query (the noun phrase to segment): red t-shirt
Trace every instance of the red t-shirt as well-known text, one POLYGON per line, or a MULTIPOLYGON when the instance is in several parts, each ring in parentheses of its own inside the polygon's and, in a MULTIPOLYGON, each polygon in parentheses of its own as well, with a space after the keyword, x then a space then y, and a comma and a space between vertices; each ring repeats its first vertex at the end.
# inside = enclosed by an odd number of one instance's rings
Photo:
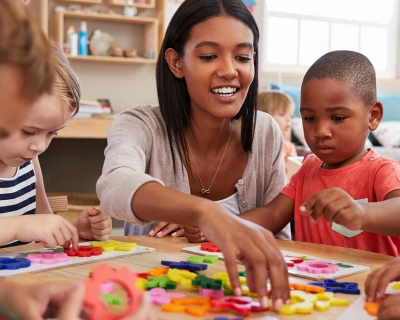
POLYGON ((333 245, 375 252, 394 256, 398 256, 400 252, 400 236, 388 236, 364 231, 356 236, 348 237, 332 230, 332 223, 325 221, 322 217, 317 224, 311 222, 310 217, 305 217, 300 214, 299 207, 317 192, 328 188, 337 187, 341 188, 356 200, 363 200, 370 202, 376 202, 383 201, 386 195, 392 191, 400 189, 400 163, 392 159, 381 156, 371 149, 360 161, 342 168, 330 170, 322 169, 322 161, 314 155, 308 156, 297 173, 293 175, 288 185, 280 192, 294 200, 294 212, 296 240, 301 241, 333 245))

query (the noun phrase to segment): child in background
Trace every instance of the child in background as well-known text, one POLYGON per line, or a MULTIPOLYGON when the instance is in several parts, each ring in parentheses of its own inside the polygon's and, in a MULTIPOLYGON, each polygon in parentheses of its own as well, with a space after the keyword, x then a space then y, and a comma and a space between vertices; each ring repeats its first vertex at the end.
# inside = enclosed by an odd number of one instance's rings
POLYGON ((0 244, 7 246, 24 244, 31 241, 40 241, 45 247, 54 247, 58 245, 68 245, 71 238, 75 247, 78 243, 78 237, 89 240, 107 240, 111 233, 111 218, 94 208, 88 208, 81 213, 76 223, 77 233, 74 226, 61 216, 53 215, 46 197, 38 156, 45 151, 54 136, 78 110, 80 97, 80 85, 67 60, 58 46, 52 41, 53 60, 55 71, 55 75, 52 94, 46 94, 40 97, 31 108, 23 124, 7 138, 0 140, 0 244))
POLYGON ((387 287, 390 282, 400 280, 400 258, 396 258, 382 267, 370 273, 366 281, 365 286, 366 301, 370 302, 378 300, 379 301, 383 299, 379 307, 378 314, 378 320, 400 319, 400 294, 393 294, 385 298, 385 292, 387 287))
POLYGON ((296 146, 291 142, 291 116, 294 110, 294 103, 292 98, 286 94, 278 91, 266 91, 258 94, 258 100, 257 109, 261 111, 265 112, 269 114, 275 119, 279 126, 283 134, 284 138, 284 146, 283 153, 285 161, 285 169, 287 173, 287 156, 297 156, 296 146))
POLYGON ((360 53, 349 51, 333 51, 323 56, 312 65, 304 77, 301 90, 301 113, 306 142, 314 154, 307 157, 300 169, 278 196, 264 207, 243 213, 242 217, 257 223, 274 232, 278 231, 294 218, 296 239, 302 241, 341 246, 397 256, 400 248, 400 218, 398 211, 400 204, 400 165, 397 161, 378 155, 374 150, 363 147, 369 132, 377 128, 383 116, 383 104, 376 100, 376 79, 374 67, 368 59, 360 53))

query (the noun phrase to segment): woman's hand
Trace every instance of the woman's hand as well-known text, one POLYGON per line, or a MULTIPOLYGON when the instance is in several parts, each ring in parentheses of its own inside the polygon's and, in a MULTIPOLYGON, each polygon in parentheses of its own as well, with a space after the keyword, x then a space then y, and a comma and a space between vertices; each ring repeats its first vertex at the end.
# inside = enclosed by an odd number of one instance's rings
POLYGON ((227 270, 229 274, 232 286, 236 295, 241 295, 241 289, 238 275, 236 259, 241 261, 246 265, 247 283, 251 291, 258 293, 259 300, 262 306, 268 306, 267 287, 267 271, 269 273, 272 289, 273 308, 278 311, 284 303, 290 304, 290 299, 287 267, 273 234, 268 230, 254 223, 247 221, 229 213, 219 205, 214 203, 210 203, 203 207, 203 211, 199 218, 199 227, 207 238, 218 246, 223 254, 227 270))
POLYGON ((153 236, 158 238, 162 238, 170 234, 171 234, 171 237, 179 237, 183 235, 184 231, 183 226, 176 224, 169 223, 163 222, 158 222, 149 233, 149 236, 153 236))

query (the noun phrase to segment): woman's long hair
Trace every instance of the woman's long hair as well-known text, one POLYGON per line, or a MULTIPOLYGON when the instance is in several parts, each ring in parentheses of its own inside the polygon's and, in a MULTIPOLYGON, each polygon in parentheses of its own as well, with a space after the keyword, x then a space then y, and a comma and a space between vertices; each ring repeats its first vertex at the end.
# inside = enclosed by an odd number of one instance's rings
POLYGON ((158 98, 161 112, 165 123, 175 170, 175 160, 173 156, 173 151, 174 145, 179 151, 179 145, 181 145, 187 164, 188 162, 188 151, 184 129, 189 124, 190 114, 190 99, 186 85, 185 79, 176 78, 170 69, 165 57, 166 50, 170 48, 174 49, 180 57, 184 57, 184 47, 190 36, 192 28, 196 25, 207 20, 212 17, 221 16, 225 14, 242 22, 251 29, 254 37, 253 44, 254 50, 256 54, 254 58, 254 77, 245 100, 239 112, 234 118, 241 119, 241 138, 242 146, 245 151, 251 151, 254 133, 256 114, 258 87, 258 51, 259 31, 255 19, 245 5, 242 0, 185 0, 178 9, 172 18, 167 29, 158 58, 156 70, 156 77, 158 98))

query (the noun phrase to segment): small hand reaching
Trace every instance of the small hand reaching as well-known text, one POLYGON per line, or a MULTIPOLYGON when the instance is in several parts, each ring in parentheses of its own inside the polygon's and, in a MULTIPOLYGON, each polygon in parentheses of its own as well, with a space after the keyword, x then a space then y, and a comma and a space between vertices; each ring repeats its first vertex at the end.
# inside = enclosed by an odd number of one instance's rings
POLYGON ((96 208, 91 207, 82 211, 77 221, 77 226, 79 237, 88 240, 97 240, 102 241, 107 240, 110 238, 112 231, 112 222, 111 217, 105 214, 96 208))

